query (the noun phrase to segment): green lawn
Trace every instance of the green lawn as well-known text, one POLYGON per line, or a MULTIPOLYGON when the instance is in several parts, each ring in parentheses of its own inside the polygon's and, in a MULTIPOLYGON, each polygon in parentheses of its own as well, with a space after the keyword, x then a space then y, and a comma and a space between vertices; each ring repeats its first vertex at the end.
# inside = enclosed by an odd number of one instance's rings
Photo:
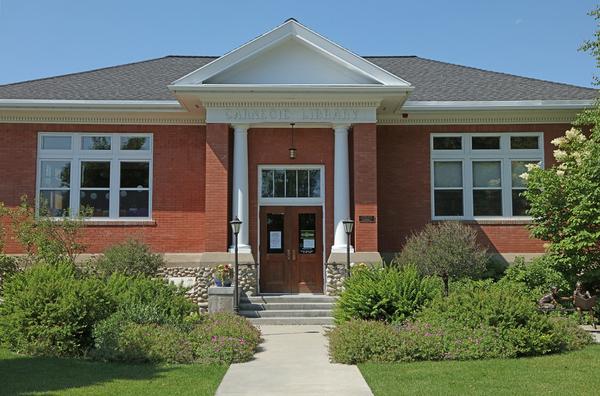
POLYGON ((0 349, 0 395, 40 394, 65 395, 207 395, 213 396, 228 366, 210 365, 132 365, 94 362, 75 359, 63 359, 22 356, 0 349))
POLYGON ((384 364, 368 363, 359 365, 361 372, 376 396, 409 394, 414 395, 516 395, 588 395, 600 393, 600 344, 578 351, 564 354, 541 357, 504 360, 471 361, 455 362, 427 362, 384 364))

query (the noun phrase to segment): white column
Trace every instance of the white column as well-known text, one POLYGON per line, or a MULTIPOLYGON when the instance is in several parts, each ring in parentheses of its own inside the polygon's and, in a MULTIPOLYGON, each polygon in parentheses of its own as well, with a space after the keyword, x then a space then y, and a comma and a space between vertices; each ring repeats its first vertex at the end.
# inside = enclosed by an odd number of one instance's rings
POLYGON ((332 252, 346 252, 347 244, 347 238, 342 221, 350 218, 350 195, 349 172, 348 125, 336 125, 334 128, 334 192, 334 223, 335 227, 334 244, 332 247, 332 252))
MULTIPOLYGON (((233 170, 232 203, 232 219, 237 216, 242 223, 238 237, 238 244, 239 252, 244 253, 250 253, 251 249, 249 245, 249 209, 248 196, 249 198, 248 181, 248 159, 247 136, 248 125, 234 125, 233 170)), ((234 249, 232 238, 230 252, 234 249)))

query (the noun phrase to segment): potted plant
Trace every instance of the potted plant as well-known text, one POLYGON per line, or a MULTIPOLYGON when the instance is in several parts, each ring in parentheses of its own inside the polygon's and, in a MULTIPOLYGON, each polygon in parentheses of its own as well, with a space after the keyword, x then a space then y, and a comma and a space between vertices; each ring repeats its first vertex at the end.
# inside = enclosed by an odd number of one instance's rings
POLYGON ((227 287, 231 286, 233 275, 233 270, 230 264, 219 264, 214 270, 214 277, 215 285, 220 287, 222 286, 227 287))

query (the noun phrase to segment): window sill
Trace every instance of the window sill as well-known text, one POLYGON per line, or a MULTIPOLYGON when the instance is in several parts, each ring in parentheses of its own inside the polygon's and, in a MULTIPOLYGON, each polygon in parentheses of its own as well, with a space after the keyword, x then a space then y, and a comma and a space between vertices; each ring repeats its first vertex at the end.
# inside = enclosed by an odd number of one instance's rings
POLYGON ((84 223, 87 228, 88 226, 95 227, 110 227, 114 226, 123 227, 154 227, 158 224, 156 221, 151 219, 139 220, 112 220, 108 219, 104 220, 92 219, 94 220, 85 220, 84 223))
POLYGON ((457 221, 465 224, 486 225, 527 225, 532 224, 532 219, 526 218, 478 218, 474 219, 433 219, 432 222, 437 223, 447 221, 457 221))

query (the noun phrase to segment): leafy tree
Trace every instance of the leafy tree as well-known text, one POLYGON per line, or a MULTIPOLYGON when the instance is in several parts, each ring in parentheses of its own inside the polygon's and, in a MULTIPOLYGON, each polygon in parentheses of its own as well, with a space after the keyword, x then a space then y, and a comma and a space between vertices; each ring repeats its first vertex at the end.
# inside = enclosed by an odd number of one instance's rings
MULTIPOLYGON (((520 176, 527 181, 528 187, 524 195, 530 204, 529 214, 534 220, 530 228, 532 236, 546 241, 549 252, 554 255, 558 269, 573 282, 579 278, 589 285, 598 287, 600 279, 600 117, 600 105, 598 101, 593 108, 585 111, 579 115, 574 123, 574 127, 566 131, 565 135, 552 141, 556 163, 548 169, 541 169, 537 166, 530 165, 526 173, 520 176)), ((594 56, 598 67, 600 67, 600 32, 598 28, 593 39, 586 41, 581 48, 594 56)), ((600 21, 600 6, 589 14, 594 17, 597 23, 600 21)), ((600 86, 600 81, 596 75, 593 83, 600 86)))
POLYGON ((468 277, 480 277, 486 269, 488 258, 487 251, 477 241, 477 236, 474 228, 455 222, 445 222, 438 224, 428 224, 419 234, 414 234, 408 238, 403 250, 396 258, 396 262, 401 266, 414 265, 422 274, 439 276, 443 280, 445 296, 448 296, 450 279, 458 279, 468 277))

